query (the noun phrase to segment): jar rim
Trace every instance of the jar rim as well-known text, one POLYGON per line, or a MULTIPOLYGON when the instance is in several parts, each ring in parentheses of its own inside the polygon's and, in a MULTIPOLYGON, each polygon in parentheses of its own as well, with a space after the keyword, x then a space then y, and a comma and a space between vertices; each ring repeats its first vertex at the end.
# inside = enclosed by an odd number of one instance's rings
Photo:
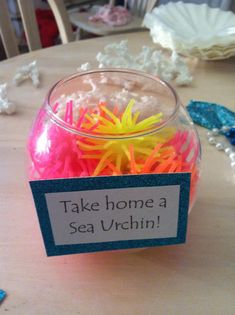
POLYGON ((45 102, 46 110, 53 122, 64 129, 77 135, 90 138, 107 139, 127 139, 134 138, 142 136, 146 136, 157 132, 163 128, 171 121, 174 119, 178 112, 180 104, 178 95, 171 85, 157 76, 152 75, 142 71, 125 68, 100 68, 87 71, 80 72, 67 76, 60 80, 55 83, 49 91, 46 97, 45 102), (88 131, 80 130, 65 121, 57 115, 54 111, 50 101, 52 94, 57 87, 64 83, 66 83, 76 78, 91 74, 98 73, 123 73, 135 75, 143 77, 150 79, 159 83, 170 91, 173 97, 174 101, 174 108, 172 112, 167 119, 164 120, 161 124, 154 126, 148 130, 145 130, 132 133, 118 134, 96 134, 88 131))

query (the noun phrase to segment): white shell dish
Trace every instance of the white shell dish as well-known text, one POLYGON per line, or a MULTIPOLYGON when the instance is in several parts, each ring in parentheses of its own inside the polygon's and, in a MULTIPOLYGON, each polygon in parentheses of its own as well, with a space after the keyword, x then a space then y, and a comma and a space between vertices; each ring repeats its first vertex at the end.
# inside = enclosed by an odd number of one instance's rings
POLYGON ((211 8, 204 4, 195 4, 179 2, 174 3, 172 2, 156 8, 150 13, 145 14, 144 25, 149 29, 154 43, 157 43, 164 47, 185 55, 190 55, 198 57, 202 59, 223 59, 235 55, 235 15, 231 12, 222 10, 218 8, 211 8))

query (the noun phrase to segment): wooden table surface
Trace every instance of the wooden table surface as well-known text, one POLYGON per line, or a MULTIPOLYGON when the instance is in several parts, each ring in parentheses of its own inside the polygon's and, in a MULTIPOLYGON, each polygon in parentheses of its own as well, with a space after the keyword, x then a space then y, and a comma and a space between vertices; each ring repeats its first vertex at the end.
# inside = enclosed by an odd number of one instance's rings
MULTIPOLYGON (((0 314, 29 315, 53 314, 110 315, 209 315, 235 315, 235 178, 228 157, 207 143, 205 129, 198 128, 202 144, 202 173, 197 201, 190 215, 188 230, 187 243, 183 245, 151 248, 134 253, 120 252, 85 254, 46 258, 36 213, 27 181, 25 146, 32 120, 41 104, 49 87, 63 76, 73 73, 80 64, 89 60, 93 62, 98 51, 102 50, 103 46, 111 41, 123 39, 124 34, 72 43, 23 55, 0 63, 0 83, 9 82, 9 99, 18 105, 18 113, 13 116, 0 116, 0 288, 6 290, 8 295, 0 307, 0 314), (34 60, 38 61, 42 83, 40 88, 36 89, 27 81, 19 87, 15 87, 10 83, 17 68, 34 60)), ((202 100, 221 103, 235 111, 235 58, 217 62, 202 62, 194 63, 194 81, 192 87, 176 88, 184 105, 191 99, 202 100)), ((146 32, 125 35, 134 52, 139 50, 143 44, 151 45, 151 40, 146 32)))

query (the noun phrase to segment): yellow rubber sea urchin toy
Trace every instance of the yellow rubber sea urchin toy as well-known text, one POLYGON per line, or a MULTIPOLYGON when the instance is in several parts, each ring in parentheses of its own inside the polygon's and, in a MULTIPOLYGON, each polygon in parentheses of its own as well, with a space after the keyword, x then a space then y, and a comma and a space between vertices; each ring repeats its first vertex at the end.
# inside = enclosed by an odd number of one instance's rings
POLYGON ((122 114, 118 114, 117 106, 114 108, 113 112, 108 109, 103 102, 99 104, 99 113, 90 112, 85 115, 86 121, 81 125, 81 129, 91 130, 93 126, 97 126, 92 131, 104 138, 92 138, 84 140, 77 140, 77 143, 83 152, 82 159, 95 159, 99 161, 94 171, 93 176, 102 175, 102 171, 107 167, 113 171, 113 175, 128 174, 128 173, 135 174, 147 173, 157 160, 165 161, 174 151, 172 147, 161 147, 171 138, 174 133, 174 128, 167 128, 164 132, 150 133, 162 120, 162 113, 150 116, 139 121, 140 111, 133 112, 133 108, 135 101, 131 99, 122 114))

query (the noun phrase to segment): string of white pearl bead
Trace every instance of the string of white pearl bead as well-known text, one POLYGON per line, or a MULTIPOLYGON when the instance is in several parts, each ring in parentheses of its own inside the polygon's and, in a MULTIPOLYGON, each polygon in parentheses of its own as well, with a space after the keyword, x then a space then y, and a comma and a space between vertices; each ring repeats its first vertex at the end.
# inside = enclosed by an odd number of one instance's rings
POLYGON ((222 151, 228 156, 229 156, 231 163, 230 163, 232 168, 235 169, 235 151, 229 143, 225 139, 227 138, 221 140, 221 137, 225 135, 225 133, 229 131, 231 127, 227 126, 223 126, 221 129, 215 128, 211 129, 213 130, 207 132, 207 134, 208 142, 215 147, 218 151, 222 151))

